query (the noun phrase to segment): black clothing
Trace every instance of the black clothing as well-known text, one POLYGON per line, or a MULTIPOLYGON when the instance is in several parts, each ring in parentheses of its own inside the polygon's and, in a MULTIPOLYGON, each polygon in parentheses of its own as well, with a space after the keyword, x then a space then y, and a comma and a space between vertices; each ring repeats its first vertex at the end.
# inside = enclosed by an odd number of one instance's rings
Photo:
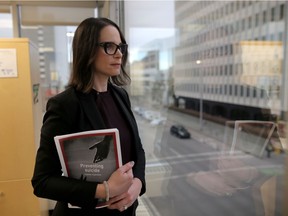
POLYGON ((119 130, 122 156, 123 165, 124 164, 135 159, 132 154, 133 147, 132 142, 131 127, 130 129, 128 123, 126 120, 121 112, 120 113, 119 105, 116 104, 110 89, 107 90, 109 91, 99 93, 95 91, 95 98, 98 110, 99 110, 107 127, 110 128, 116 128, 119 130))
POLYGON ((57 203, 54 210, 52 214, 52 216, 135 216, 136 214, 136 209, 138 205, 138 201, 136 200, 134 204, 129 208, 126 210, 122 212, 120 212, 117 210, 109 210, 108 212, 106 208, 101 208, 95 211, 93 210, 95 209, 70 209, 67 207, 67 203, 57 202, 57 203))
MULTIPOLYGON (((62 176, 61 165, 54 142, 54 136, 90 130, 102 129, 107 128, 103 119, 97 107, 93 91, 87 94, 80 92, 73 88, 68 89, 48 100, 47 106, 47 110, 43 119, 43 125, 41 131, 40 145, 37 154, 32 183, 34 190, 34 194, 39 197, 55 200, 59 202, 54 211, 54 215, 70 215, 70 212, 75 211, 67 209, 67 203, 81 207, 79 215, 112 215, 123 215, 128 214, 130 210, 123 214, 118 211, 116 213, 106 208, 99 210, 94 209, 98 200, 94 198, 97 185, 97 183, 73 179, 62 176)), ((109 88, 117 106, 122 114, 130 131, 131 139, 131 145, 133 145, 132 153, 135 164, 133 168, 134 177, 139 178, 142 183, 141 195, 145 192, 146 188, 145 183, 145 153, 141 143, 136 122, 132 112, 129 98, 127 92, 122 88, 109 84, 109 88)), ((134 212, 138 203, 136 201, 130 208, 134 212)))

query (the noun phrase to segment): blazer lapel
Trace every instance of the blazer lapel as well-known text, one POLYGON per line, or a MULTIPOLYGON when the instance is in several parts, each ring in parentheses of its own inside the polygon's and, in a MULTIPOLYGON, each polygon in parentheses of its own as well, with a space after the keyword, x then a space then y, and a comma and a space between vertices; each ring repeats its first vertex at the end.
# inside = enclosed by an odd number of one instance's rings
POLYGON ((125 100, 123 96, 122 98, 119 92, 118 94, 118 91, 114 91, 114 94, 115 98, 121 109, 124 113, 125 117, 126 118, 134 133, 133 133, 135 136, 135 131, 133 131, 137 128, 137 124, 136 126, 135 123, 131 117, 131 114, 133 117, 133 114, 130 113, 130 109, 127 106, 124 101, 125 100))

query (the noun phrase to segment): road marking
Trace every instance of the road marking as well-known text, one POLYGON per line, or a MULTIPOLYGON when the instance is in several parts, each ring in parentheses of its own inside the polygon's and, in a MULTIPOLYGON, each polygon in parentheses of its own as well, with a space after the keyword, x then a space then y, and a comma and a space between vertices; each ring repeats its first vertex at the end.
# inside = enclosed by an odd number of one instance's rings
MULTIPOLYGON (((185 178, 189 176, 191 176, 191 177, 197 174, 198 175, 202 175, 206 174, 210 172, 216 172, 220 171, 223 172, 227 172, 243 170, 249 169, 247 168, 249 167, 243 167, 241 168, 235 168, 225 169, 217 170, 203 171, 195 172, 191 172, 186 174, 180 175, 167 176, 159 177, 151 179, 152 178, 147 178, 146 182, 148 183, 153 182, 166 180, 172 180, 181 178, 185 178)), ((284 166, 282 165, 264 165, 255 167, 257 169, 273 169, 278 168, 283 169, 284 166)), ((249 168, 250 169, 250 166, 249 168)))
MULTIPOLYGON (((163 157, 159 159, 152 159, 148 161, 147 160, 147 165, 159 162, 164 161, 164 164, 166 161, 178 159, 179 158, 184 159, 182 158, 187 158, 200 157, 213 155, 224 156, 229 156, 227 155, 231 152, 229 151, 225 151, 227 152, 213 152, 195 153, 183 155, 178 154, 173 156, 163 157)), ((234 156, 241 155, 244 154, 240 151, 235 151, 233 155, 234 156)))
POLYGON ((175 150, 171 148, 169 148, 170 151, 174 153, 177 157, 180 157, 182 155, 179 153, 175 150))

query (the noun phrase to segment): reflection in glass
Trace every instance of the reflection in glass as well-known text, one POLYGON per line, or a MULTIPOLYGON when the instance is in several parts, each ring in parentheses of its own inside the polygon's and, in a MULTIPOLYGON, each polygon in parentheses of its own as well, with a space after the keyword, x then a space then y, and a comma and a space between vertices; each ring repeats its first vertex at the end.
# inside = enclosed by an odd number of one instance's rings
MULTIPOLYGON (((2 13, 0 10, 0 26, 1 30, 0 34, 0 38, 12 38, 13 36, 13 31, 12 16, 10 12, 9 14, 8 10, 6 13, 2 13)), ((8 9, 8 6, 7 7, 8 9)))
POLYGON ((147 9, 141 20, 147 15, 147 24, 136 19, 127 21, 126 32, 134 32, 128 36, 133 58, 130 61, 130 72, 132 79, 130 91, 135 114, 138 121, 147 157, 147 193, 141 199, 150 215, 180 216, 197 215, 247 215, 251 216, 274 215, 283 215, 284 193, 283 195, 285 168, 284 163, 287 151, 287 145, 285 128, 286 122, 285 118, 287 107, 285 100, 287 92, 285 81, 287 74, 287 62, 283 61, 287 53, 287 20, 285 16, 288 6, 286 1, 187 1, 161 2, 161 7, 167 10, 156 10, 158 3, 139 1, 139 5, 126 1, 126 7, 135 11, 147 9), (149 31, 138 34, 136 30, 149 26, 156 28, 174 28, 173 35, 151 35, 149 31), (170 134, 171 125, 182 124, 191 135, 188 140, 170 134), (163 59, 159 56, 165 51, 171 58, 165 60, 172 62, 166 70, 159 67, 163 59), (163 19, 153 19, 154 11, 160 16, 167 13, 173 14, 174 21, 163 19), (144 37, 148 42, 140 45, 132 41, 144 37), (164 118, 161 124, 151 124, 152 119, 164 118))
POLYGON ((41 81, 41 87, 43 106, 43 111, 45 111, 46 104, 49 98, 55 95, 64 90, 68 82, 70 72, 71 56, 71 49, 73 34, 75 30, 75 26, 45 26, 37 25, 25 26, 21 25, 21 33, 22 37, 26 37, 30 39, 38 48, 39 52, 39 69, 41 81))

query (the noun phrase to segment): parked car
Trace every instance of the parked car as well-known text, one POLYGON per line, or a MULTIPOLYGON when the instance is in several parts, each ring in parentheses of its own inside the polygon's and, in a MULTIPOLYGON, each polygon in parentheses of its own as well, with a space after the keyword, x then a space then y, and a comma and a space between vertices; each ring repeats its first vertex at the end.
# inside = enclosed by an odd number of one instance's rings
POLYGON ((170 134, 180 138, 190 138, 191 136, 187 129, 184 126, 180 125, 172 125, 170 129, 170 134))
POLYGON ((154 119, 149 123, 153 126, 160 125, 160 124, 164 124, 164 123, 166 120, 167 119, 163 117, 159 117, 154 119))

